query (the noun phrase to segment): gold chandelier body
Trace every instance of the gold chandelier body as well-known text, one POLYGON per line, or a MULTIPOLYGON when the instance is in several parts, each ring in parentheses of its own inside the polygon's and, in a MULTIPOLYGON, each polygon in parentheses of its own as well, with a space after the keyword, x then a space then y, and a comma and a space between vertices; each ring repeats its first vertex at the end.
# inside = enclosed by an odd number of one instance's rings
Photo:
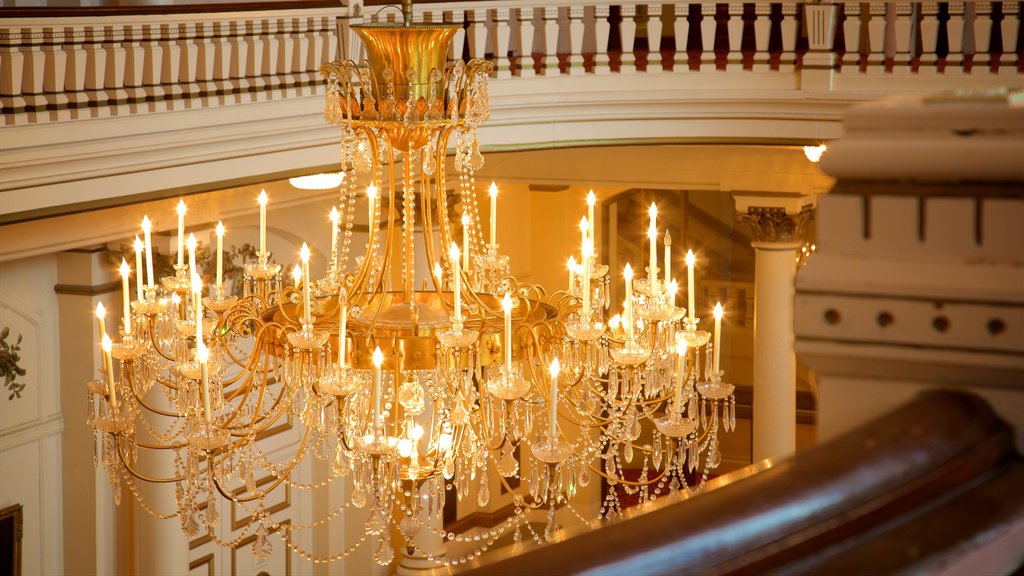
MULTIPOLYGON (((367 48, 368 62, 336 61, 320 67, 328 85, 324 119, 340 128, 342 182, 328 270, 319 280, 303 269, 287 284, 262 241, 257 260, 247 265, 241 297, 227 295, 218 276, 204 298, 196 264, 179 259, 175 275, 147 285, 129 308, 116 345, 105 336, 104 374, 90 385, 90 422, 102 439, 103 459, 119 499, 122 479, 136 496, 135 479, 175 484, 176 515, 187 535, 217 528, 216 495, 249 509, 257 556, 270 554, 269 532, 279 530, 286 544, 313 561, 333 561, 352 552, 321 558, 297 546, 292 534, 330 521, 343 510, 325 511, 308 526, 277 524, 263 505, 264 497, 282 483, 305 489, 291 474, 304 459, 331 460, 331 475, 317 486, 351 477, 352 494, 343 507, 368 510, 367 532, 379 538, 375 561, 389 565, 397 547, 443 563, 460 562, 417 547, 420 531, 460 540, 439 524, 446 485, 454 485, 460 500, 475 489, 479 506, 488 506, 492 477, 513 493, 514 510, 504 522, 486 531, 482 550, 505 531, 519 533, 531 510, 548 508, 548 537, 555 529, 555 503, 569 502, 596 474, 612 486, 600 512, 610 518, 620 509, 616 486, 649 498, 699 482, 720 463, 717 432, 736 425, 732 386, 725 382, 693 312, 675 306, 676 288, 667 276, 659 281, 654 232, 647 280, 626 275, 625 313, 610 318, 610 276, 593 251, 593 232, 584 230, 583 262, 566 291, 551 293, 517 280, 494 238, 493 199, 490 241, 486 241, 474 175, 483 163, 475 131, 488 117, 487 80, 494 66, 485 60, 445 64, 456 26, 407 23, 354 27, 367 48), (273 463, 260 447, 261 436, 290 417, 303 431, 293 458, 273 463), (174 453, 175 475, 156 479, 141 471, 134 455, 140 450, 174 453), (366 186, 370 239, 360 257, 352 254, 353 227, 366 186), (639 479, 627 479, 623 468, 639 453, 644 469, 639 479), (432 273, 429 278, 416 278, 417 247, 432 273), (463 208, 461 234, 451 215, 457 204, 463 208), (253 478, 268 472, 275 480, 258 488, 253 478), (392 545, 391 526, 396 525, 405 546, 392 545), (447 179, 449 150, 453 150, 455 178, 447 179), (694 476, 703 454, 704 476, 694 476), (525 480, 519 489, 508 480, 525 480)), ((265 227, 267 198, 261 195, 261 232, 265 227)))

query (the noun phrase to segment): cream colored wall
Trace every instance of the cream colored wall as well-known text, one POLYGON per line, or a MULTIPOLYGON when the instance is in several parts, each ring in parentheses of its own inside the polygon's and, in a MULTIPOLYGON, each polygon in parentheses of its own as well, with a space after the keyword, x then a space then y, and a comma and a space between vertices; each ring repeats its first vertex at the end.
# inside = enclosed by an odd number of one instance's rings
POLYGON ((23 574, 57 574, 63 571, 61 432, 64 424, 60 408, 59 328, 56 297, 52 290, 57 278, 57 261, 54 255, 0 263, 0 328, 11 328, 6 342, 12 345, 22 336, 20 365, 27 372, 14 380, 26 384, 20 399, 8 400, 8 389, 0 389, 0 509, 17 503, 23 505, 24 529, 22 546, 23 574))

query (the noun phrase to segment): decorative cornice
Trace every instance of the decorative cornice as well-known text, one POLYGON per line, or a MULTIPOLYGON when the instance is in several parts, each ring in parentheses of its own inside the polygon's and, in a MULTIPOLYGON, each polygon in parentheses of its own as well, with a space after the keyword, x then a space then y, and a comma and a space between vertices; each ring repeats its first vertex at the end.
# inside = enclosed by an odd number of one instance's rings
POLYGON ((807 205, 799 213, 791 214, 781 207, 764 207, 750 206, 745 213, 738 214, 737 218, 738 222, 748 225, 753 235, 753 243, 762 243, 799 244, 805 241, 807 223, 813 219, 814 209, 807 205))

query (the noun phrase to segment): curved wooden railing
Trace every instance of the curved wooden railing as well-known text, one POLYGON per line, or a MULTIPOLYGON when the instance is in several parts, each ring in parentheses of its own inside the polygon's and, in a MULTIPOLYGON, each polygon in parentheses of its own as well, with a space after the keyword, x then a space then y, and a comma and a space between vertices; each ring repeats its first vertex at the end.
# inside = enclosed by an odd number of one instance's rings
MULTIPOLYGON (((658 574, 783 572, 817 574, 886 573, 971 567, 971 552, 1010 537, 1010 544, 1024 536, 1024 497, 1018 488, 1024 480, 1024 462, 1014 450, 1012 431, 981 398, 968 394, 944 391, 927 393, 901 408, 839 438, 745 478, 682 501, 654 502, 652 510, 561 542, 497 560, 471 570, 466 574, 658 574)), ((1011 573, 1024 555, 1018 545, 1018 554, 998 569, 1011 573)))

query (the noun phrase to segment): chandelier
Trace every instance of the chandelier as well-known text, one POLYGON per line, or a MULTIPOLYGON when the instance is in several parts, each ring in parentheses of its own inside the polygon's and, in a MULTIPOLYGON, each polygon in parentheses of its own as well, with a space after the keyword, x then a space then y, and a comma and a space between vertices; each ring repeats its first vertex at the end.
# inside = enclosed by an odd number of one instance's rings
POLYGON ((266 249, 267 194, 259 194, 260 240, 256 260, 246 265, 240 294, 228 294, 223 280, 223 225, 216 229, 217 273, 205 284, 196 264, 196 237, 184 239, 186 206, 179 201, 176 274, 155 279, 149 217, 134 245, 136 288, 130 289, 131 265, 122 260, 123 316, 115 343, 107 334, 102 306, 97 307, 104 370, 89 386, 89 421, 100 440, 102 460, 119 502, 122 483, 141 501, 137 481, 174 483, 175 510, 163 514, 158 503, 142 502, 147 512, 177 518, 188 537, 218 528, 217 500, 225 498, 249 512, 256 556, 272 553, 268 534, 276 530, 287 545, 315 563, 347 557, 365 538, 334 556, 319 556, 296 544, 295 534, 362 509, 368 534, 377 536, 376 561, 384 566, 409 549, 438 564, 457 564, 486 550, 502 534, 527 530, 539 542, 556 530, 556 506, 571 506, 576 490, 598 476, 609 485, 599 514, 610 518, 621 512, 620 494, 649 499, 702 482, 721 462, 718 431, 735 429, 734 392, 719 366, 722 308, 716 305, 714 332, 701 331, 695 313, 694 254, 686 253, 687 307, 676 306, 679 290, 671 273, 671 239, 666 232, 659 247, 656 206, 651 205, 646 278, 624 267, 622 308, 611 301, 611 276, 594 249, 594 194, 581 221, 580 262, 570 261, 568 288, 554 293, 517 281, 496 240, 497 188, 490 186, 489 227, 482 221, 474 175, 483 166, 476 130, 488 117, 487 81, 493 65, 484 59, 445 65, 455 25, 413 24, 407 9, 405 23, 354 25, 368 52, 367 62, 335 61, 320 67, 327 81, 325 121, 340 128, 340 172, 339 199, 331 215, 332 243, 326 274, 311 278, 308 246, 300 248, 301 267, 285 272, 266 249), (485 507, 490 500, 488 478, 496 478, 513 496, 514 508, 503 522, 472 536, 446 532, 440 519, 447 487, 485 507), (281 484, 309 490, 342 479, 352 482, 347 501, 338 510, 319 510, 308 525, 276 523, 263 499, 281 484), (261 441, 263 432, 289 418, 300 431, 300 441, 282 462, 270 458, 261 441), (476 546, 466 557, 450 558, 416 548, 420 531, 476 546), (365 192, 371 235, 360 256, 352 253, 353 226, 365 192), (314 484, 298 482, 293 471, 305 459, 330 461, 328 477, 314 484), (156 478, 144 469, 140 451, 170 453, 174 475, 156 478), (547 511, 548 525, 543 537, 526 522, 531 510, 547 511), (425 256, 431 278, 416 278, 417 246, 425 256), (449 207, 462 206, 460 222, 452 222, 449 207), (447 157, 454 148, 454 178, 449 179, 447 157), (258 486, 254 479, 270 474, 273 482, 258 486))

